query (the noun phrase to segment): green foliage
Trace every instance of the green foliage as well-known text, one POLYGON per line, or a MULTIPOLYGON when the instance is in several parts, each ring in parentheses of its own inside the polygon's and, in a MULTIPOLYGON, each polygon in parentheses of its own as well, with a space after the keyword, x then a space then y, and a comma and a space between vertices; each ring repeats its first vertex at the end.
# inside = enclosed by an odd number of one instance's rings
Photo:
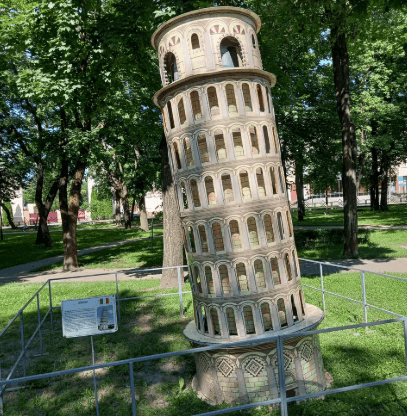
POLYGON ((98 193, 96 189, 93 189, 92 191, 90 207, 91 211, 91 219, 109 219, 113 217, 112 199, 107 199, 98 193))
POLYGON ((180 377, 179 380, 179 393, 183 393, 181 392, 183 391, 185 386, 185 382, 184 378, 180 377))
MULTIPOLYGON (((8 220, 7 214, 6 213, 4 209, 2 209, 2 220, 3 226, 9 226, 10 224, 8 220)), ((11 203, 6 201, 4 204, 9 210, 11 215, 13 215, 12 212, 12 210, 11 203)))

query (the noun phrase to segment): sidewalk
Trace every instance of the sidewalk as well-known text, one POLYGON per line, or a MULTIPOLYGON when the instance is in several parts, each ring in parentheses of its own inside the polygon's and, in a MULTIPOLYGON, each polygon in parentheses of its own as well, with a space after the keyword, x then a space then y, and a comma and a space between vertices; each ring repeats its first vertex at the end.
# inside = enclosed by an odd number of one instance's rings
MULTIPOLYGON (((349 267, 370 272, 381 273, 386 274, 403 273, 407 274, 407 258, 381 258, 377 259, 354 259, 332 260, 321 260, 321 262, 325 262, 337 265, 349 267)), ((314 275, 320 275, 320 265, 306 261, 300 261, 301 271, 301 276, 314 275)), ((323 265, 323 271, 324 275, 333 273, 337 273, 341 271, 339 268, 333 266, 323 265)), ((343 269, 344 272, 348 270, 343 269)))
MULTIPOLYGON (((25 277, 30 278, 33 270, 53 264, 63 261, 64 254, 48 258, 3 269, 0 269, 0 283, 4 283, 21 280, 25 277)), ((136 242, 151 239, 149 237, 135 239, 118 241, 94 247, 78 250, 78 256, 82 256, 93 252, 136 242)), ((43 275, 47 273, 54 273, 52 272, 46 272, 42 271, 35 273, 35 276, 43 275)), ((61 274, 72 273, 70 272, 58 272, 61 274)), ((154 238, 162 238, 162 234, 161 236, 154 236, 154 238)), ((43 281, 47 281, 48 277, 43 281)))
MULTIPOLYGON (((398 230, 407 230, 407 225, 391 226, 393 225, 358 225, 358 229, 362 229, 383 230, 387 230, 391 229, 398 230)), ((304 230, 325 229, 342 229, 345 227, 343 226, 338 226, 340 225, 334 226, 335 225, 329 226, 317 226, 295 225, 294 228, 296 230, 304 230)))
MULTIPOLYGON (((7 270, 21 268, 35 264, 39 268, 38 263, 57 259, 53 262, 61 261, 62 256, 57 256, 56 258, 46 259, 36 262, 26 264, 7 269, 0 270, 0 283, 20 282, 21 283, 43 283, 50 279, 60 279, 70 277, 85 276, 82 278, 75 279, 75 282, 104 281, 111 281, 115 273, 119 273, 119 280, 148 279, 161 279, 161 271, 144 272, 140 272, 136 269, 109 269, 105 268, 91 269, 79 269, 73 272, 56 270, 33 272, 20 270, 20 273, 9 274, 3 273, 7 270)), ((334 265, 339 265, 369 272, 388 274, 400 274, 407 273, 407 258, 384 258, 380 259, 368 259, 326 260, 320 262, 329 263, 333 265, 323 265, 323 271, 324 275, 341 272, 348 272, 348 270, 335 267, 334 265)), ((320 268, 319 264, 305 261, 300 261, 301 272, 301 276, 320 275, 320 268)), ((107 246, 102 246, 97 248, 87 249, 87 251, 104 249, 107 246)), ((111 244, 119 245, 132 242, 132 241, 112 243, 111 244)), ((160 238, 160 236, 154 238, 160 238)))

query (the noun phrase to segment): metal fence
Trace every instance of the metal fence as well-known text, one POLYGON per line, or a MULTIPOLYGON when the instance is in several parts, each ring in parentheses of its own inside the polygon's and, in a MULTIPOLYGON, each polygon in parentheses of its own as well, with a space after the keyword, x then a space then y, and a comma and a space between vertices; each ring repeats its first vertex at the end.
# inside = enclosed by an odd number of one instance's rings
POLYGON ((386 274, 378 273, 340 265, 334 264, 327 262, 323 262, 299 258, 300 262, 304 262, 311 263, 317 266, 317 270, 314 269, 317 275, 319 272, 320 278, 321 288, 318 288, 301 283, 303 286, 313 290, 321 292, 322 296, 322 301, 324 313, 326 313, 326 307, 325 296, 326 294, 341 298, 363 306, 364 316, 364 322, 367 323, 367 308, 369 307, 373 309, 381 311, 394 316, 400 317, 404 316, 393 312, 368 303, 367 300, 367 296, 365 274, 370 274, 400 281, 407 282, 406 278, 399 277, 386 274), (324 285, 324 275, 323 270, 324 266, 330 269, 331 273, 334 269, 353 271, 360 273, 362 301, 347 297, 325 290, 324 285))
MULTIPOLYGON (((305 199, 304 204, 306 208, 317 208, 330 207, 343 208, 343 194, 338 192, 336 193, 328 194, 328 201, 326 201, 325 195, 311 195, 305 199)), ((403 204, 407 202, 407 194, 389 194, 387 200, 389 204, 403 204)), ((368 206, 370 205, 370 194, 366 193, 358 193, 357 198, 357 203, 359 207, 368 206)), ((296 200, 290 202, 291 209, 298 209, 298 201, 296 200)))
MULTIPOLYGON (((179 296, 180 316, 184 318, 183 309, 183 295, 191 293, 190 291, 182 292, 182 271, 187 265, 171 267, 146 269, 135 269, 126 272, 133 272, 139 274, 160 271, 167 269, 177 269, 178 281, 178 293, 173 293, 124 298, 120 298, 118 272, 112 273, 100 273, 96 275, 86 275, 53 279, 48 279, 15 315, 0 333, 0 340, 10 329, 15 322, 19 320, 21 348, 21 352, 14 363, 4 381, 8 384, 18 382, 18 380, 12 378, 19 364, 22 364, 24 379, 27 375, 27 351, 34 339, 38 334, 40 346, 40 355, 42 355, 43 349, 42 327, 49 316, 51 328, 54 331, 54 315, 53 311, 62 308, 59 306, 54 306, 52 298, 52 282, 56 281, 60 282, 64 280, 73 280, 81 278, 90 278, 96 276, 114 276, 116 291, 116 300, 118 316, 120 321, 120 302, 145 298, 172 296, 179 296), (37 326, 30 338, 26 342, 26 331, 24 323, 24 312, 32 303, 36 303, 38 322, 37 326), (41 316, 40 305, 40 296, 43 291, 48 292, 49 307, 44 316, 41 316)), ((3 396, 7 386, 2 384, 2 364, 0 355, 0 415, 3 415, 3 396)))
MULTIPOLYGON (((60 308, 52 305, 52 287, 51 282, 59 279, 49 279, 20 310, 0 334, 0 338, 16 320, 20 318, 21 340, 21 353, 6 379, 2 380, 0 367, 0 411, 3 415, 3 393, 10 385, 72 374, 100 369, 125 365, 129 367, 132 410, 132 415, 137 416, 137 408, 133 365, 140 362, 185 355, 201 352, 221 349, 254 346, 265 343, 276 342, 279 389, 279 398, 198 414, 193 416, 212 416, 274 404, 280 404, 281 416, 288 416, 287 403, 323 396, 407 380, 407 375, 398 377, 322 391, 288 398, 286 396, 286 390, 283 351, 283 342, 291 338, 362 328, 384 325, 399 322, 403 322, 404 350, 405 365, 407 369, 407 318, 391 311, 367 303, 366 296, 365 271, 337 265, 331 263, 300 259, 303 262, 310 262, 319 266, 321 284, 321 288, 303 284, 304 287, 321 292, 324 312, 326 311, 325 295, 332 295, 363 306, 364 314, 364 323, 353 325, 309 331, 302 331, 284 335, 271 335, 260 340, 249 340, 219 345, 214 345, 181 351, 153 355, 77 368, 30 376, 26 375, 25 353, 34 337, 39 334, 42 349, 41 328, 49 315, 53 329, 53 310, 60 308), (361 273, 361 289, 363 302, 331 292, 324 289, 323 266, 335 267, 341 269, 355 270, 361 273), (38 317, 38 325, 34 333, 26 344, 24 338, 24 331, 23 310, 36 299, 37 303, 38 317), (367 322, 367 311, 369 307, 399 317, 394 319, 371 322, 367 322), (39 293, 48 286, 50 307, 45 315, 41 320, 39 304, 39 293), (24 377, 11 378, 15 369, 21 360, 23 360, 24 377)), ((182 292, 182 269, 188 266, 177 266, 179 287, 178 293, 126 298, 119 298, 119 280, 115 272, 117 304, 120 319, 120 302, 151 297, 178 295, 180 303, 180 313, 183 317, 183 295, 191 292, 182 292)), ((97 384, 94 377, 94 387, 97 416, 99 416, 97 384)), ((367 272, 376 275, 407 282, 407 279, 384 274, 367 272)), ((155 269, 137 270, 137 272, 149 272, 163 269, 155 269)), ((77 278, 92 276, 78 276, 77 278)), ((110 274, 106 273, 97 276, 110 274)))

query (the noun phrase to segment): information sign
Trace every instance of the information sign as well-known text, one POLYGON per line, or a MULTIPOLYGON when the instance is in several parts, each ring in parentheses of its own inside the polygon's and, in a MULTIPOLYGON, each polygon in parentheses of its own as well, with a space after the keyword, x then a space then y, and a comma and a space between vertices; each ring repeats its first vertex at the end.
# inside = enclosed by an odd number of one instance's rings
POLYGON ((61 302, 62 324, 63 336, 69 338, 103 334, 116 332, 118 329, 116 309, 116 300, 114 295, 103 296, 71 300, 66 300, 61 302))

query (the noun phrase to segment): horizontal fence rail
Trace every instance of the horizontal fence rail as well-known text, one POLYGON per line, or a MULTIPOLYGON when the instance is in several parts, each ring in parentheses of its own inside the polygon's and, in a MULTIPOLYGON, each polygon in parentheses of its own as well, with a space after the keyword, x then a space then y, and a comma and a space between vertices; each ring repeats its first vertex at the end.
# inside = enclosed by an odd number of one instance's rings
POLYGON ((307 262, 319 265, 319 271, 321 284, 321 288, 318 288, 302 283, 303 286, 322 293, 322 301, 324 313, 326 313, 325 294, 331 295, 340 298, 362 305, 364 313, 364 322, 367 323, 367 308, 369 307, 373 309, 381 311, 397 317, 402 317, 403 315, 398 314, 380 307, 367 303, 365 273, 371 274, 391 279, 407 282, 407 278, 399 277, 386 274, 373 272, 352 267, 338 265, 331 263, 299 258, 300 262, 307 262), (323 266, 335 267, 342 270, 356 271, 356 272, 360 273, 361 281, 362 301, 351 298, 325 290, 324 285, 324 281, 323 266))
MULTIPOLYGON (((290 398, 285 398, 285 377, 283 353, 283 341, 293 338, 312 335, 376 326, 399 322, 403 322, 404 332, 405 354, 405 361, 407 367, 407 317, 400 318, 338 327, 309 331, 300 331, 290 334, 281 335, 266 337, 260 340, 249 340, 197 348, 174 352, 158 354, 94 365, 72 369, 17 378, 12 380, 8 380, 0 381, 0 388, 3 390, 6 385, 13 383, 26 383, 32 381, 68 375, 105 368, 115 367, 123 365, 130 365, 130 377, 132 400, 135 405, 134 373, 131 369, 133 364, 147 361, 199 353, 200 352, 210 351, 228 348, 235 348, 253 346, 266 343, 276 343, 277 350, 280 398, 252 404, 247 404, 200 414, 193 416, 201 416, 218 415, 227 413, 275 403, 281 403, 281 416, 288 416, 287 403, 294 401, 298 401, 316 397, 386 384, 400 381, 407 380, 407 375, 395 378, 381 380, 365 383, 298 396, 290 398)), ((132 415, 136 416, 136 408, 134 404, 132 415)))
MULTIPOLYGON (((364 323, 339 327, 310 331, 301 331, 284 335, 271 335, 260 340, 248 340, 219 345, 214 345, 186 350, 118 361, 30 376, 26 376, 26 351, 35 337, 39 334, 41 354, 43 349, 41 329, 46 320, 50 318, 51 329, 54 330, 53 319, 53 310, 58 310, 61 306, 53 306, 52 297, 52 281, 71 280, 82 278, 88 278, 96 276, 113 276, 116 288, 116 300, 119 320, 120 318, 120 302, 154 297, 179 296, 180 316, 184 318, 183 309, 183 295, 192 293, 190 291, 182 291, 182 272, 186 265, 162 268, 144 269, 136 269, 128 271, 139 274, 143 274, 170 269, 177 269, 178 283, 178 292, 173 293, 120 298, 118 273, 101 273, 97 275, 87 275, 54 279, 48 279, 15 315, 0 333, 0 339, 19 318, 20 326, 21 352, 4 381, 2 378, 2 369, 0 360, 0 414, 3 414, 3 394, 10 385, 59 376, 65 376, 86 371, 93 371, 97 369, 125 365, 129 365, 131 396, 132 394, 132 416, 136 415, 136 407, 134 373, 133 367, 135 363, 164 358, 187 355, 205 351, 242 347, 254 346, 265 343, 275 342, 277 349, 277 362, 279 373, 280 397, 274 399, 261 402, 247 404, 200 414, 195 416, 212 416, 273 404, 280 404, 282 416, 288 416, 287 403, 374 386, 407 380, 407 375, 400 377, 355 385, 304 395, 286 398, 283 352, 283 342, 288 339, 300 336, 311 335, 388 324, 403 321, 406 369, 407 367, 407 318, 394 312, 389 311, 367 302, 365 278, 366 273, 406 282, 406 278, 362 270, 351 267, 299 258, 301 262, 317 264, 321 282, 321 289, 302 283, 304 287, 321 292, 324 312, 326 312, 325 295, 335 296, 363 306, 364 312, 364 323), (335 267, 339 270, 355 271, 360 272, 362 301, 325 290, 323 266, 335 267), (24 322, 23 316, 24 310, 33 302, 37 304, 38 326, 27 342, 25 341, 24 322), (367 322, 367 308, 373 308, 397 317, 393 319, 371 322, 367 322), (48 285, 49 306, 44 316, 41 317, 39 295, 46 289, 48 285), (17 367, 21 362, 23 366, 24 377, 12 378, 17 367)), ((96 414, 99 416, 98 395, 95 380, 94 385, 96 405, 96 414)))
MULTIPOLYGON (((182 291, 182 271, 187 265, 159 268, 127 270, 127 273, 145 274, 170 269, 177 269, 178 281, 178 292, 166 294, 151 295, 125 298, 120 298, 118 272, 106 273, 100 273, 96 275, 85 275, 57 278, 51 278, 46 281, 23 306, 14 316, 0 333, 0 340, 16 321, 19 320, 21 348, 21 352, 12 366, 5 380, 14 383, 16 379, 12 378, 19 364, 22 363, 24 376, 26 376, 27 361, 26 352, 37 334, 39 335, 40 341, 40 350, 42 355, 43 344, 42 341, 42 328, 48 317, 50 318, 51 330, 54 330, 54 324, 53 311, 61 308, 61 306, 54 306, 52 299, 52 282, 85 278, 89 278, 97 276, 111 276, 116 285, 116 301, 119 321, 120 319, 120 302, 155 297, 178 296, 180 305, 180 316, 183 317, 183 295, 192 293, 189 291, 182 291), (38 325, 27 342, 26 342, 24 321, 23 314, 26 309, 32 303, 36 303, 37 307, 38 325), (49 306, 43 318, 41 320, 40 301, 40 295, 45 291, 46 293, 48 287, 49 306)), ((0 387, 0 415, 3 415, 3 396, 6 386, 0 387)), ((2 379, 2 373, 1 356, 0 359, 0 382, 2 379)))

